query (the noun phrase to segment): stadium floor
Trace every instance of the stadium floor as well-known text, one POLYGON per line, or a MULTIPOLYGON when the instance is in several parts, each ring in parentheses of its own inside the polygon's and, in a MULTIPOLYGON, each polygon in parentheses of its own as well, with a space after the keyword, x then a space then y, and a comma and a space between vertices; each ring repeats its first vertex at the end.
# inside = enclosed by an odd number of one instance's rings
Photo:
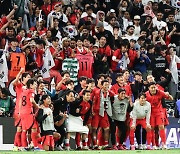
POLYGON ((169 150, 155 150, 157 151, 151 150, 152 151, 145 150, 139 151, 141 150, 129 151, 131 150, 123 151, 116 151, 112 150, 106 151, 105 150, 99 151, 53 151, 55 152, 49 151, 50 152, 46 151, 36 152, 31 151, 27 152, 20 152, 4 151, 0 151, 0 154, 25 154, 23 153, 32 154, 111 154, 109 153, 118 154, 180 154, 180 149, 173 149, 169 150))

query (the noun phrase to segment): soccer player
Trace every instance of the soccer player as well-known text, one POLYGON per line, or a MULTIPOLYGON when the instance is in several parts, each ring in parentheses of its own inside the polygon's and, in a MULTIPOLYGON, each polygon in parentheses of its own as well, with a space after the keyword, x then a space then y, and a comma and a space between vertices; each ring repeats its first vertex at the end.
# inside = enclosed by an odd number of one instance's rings
POLYGON ((35 109, 39 108, 34 99, 34 93, 37 87, 37 83, 36 80, 32 79, 30 79, 27 81, 26 88, 25 86, 22 90, 20 103, 20 116, 22 124, 22 133, 21 137, 22 145, 23 149, 21 149, 26 151, 28 147, 27 138, 27 131, 31 131, 31 138, 34 146, 34 150, 39 150, 37 140, 37 130, 38 126, 36 120, 35 121, 35 116, 33 112, 33 106, 35 109))
POLYGON ((14 115, 13 115, 15 122, 15 127, 17 127, 17 129, 14 140, 14 146, 13 150, 16 151, 17 151, 20 146, 21 148, 21 138, 22 128, 20 116, 20 102, 22 90, 22 87, 26 85, 27 81, 31 78, 30 77, 29 73, 25 72, 24 73, 24 69, 21 69, 19 73, 17 75, 15 79, 12 83, 16 92, 16 99, 14 115), (20 82, 20 78, 21 76, 21 80, 20 82))
POLYGON ((132 112, 130 114, 131 118, 130 125, 130 138, 131 150, 135 150, 134 139, 134 133, 137 125, 141 125, 147 132, 147 137, 146 135, 147 141, 147 150, 151 150, 150 143, 151 145, 151 128, 150 121, 151 109, 151 105, 150 103, 146 101, 146 94, 144 93, 140 93, 139 98, 139 100, 135 101, 132 112))
POLYGON ((53 136, 55 133, 57 133, 55 134, 59 136, 60 139, 60 134, 55 132, 53 116, 53 112, 51 106, 51 100, 50 96, 45 94, 46 95, 43 95, 41 99, 43 104, 41 105, 41 109, 39 109, 37 119, 40 124, 40 125, 42 140, 43 149, 47 151, 51 151, 52 150, 53 152, 54 148, 54 140, 53 136))
MULTIPOLYGON (((83 123, 80 124, 83 124, 83 126, 88 126, 89 122, 89 119, 91 122, 90 116, 91 112, 92 102, 90 100, 90 96, 91 92, 88 90, 84 90, 82 93, 83 97, 82 95, 82 101, 81 99, 79 103, 78 103, 79 105, 74 109, 77 115, 79 114, 80 115, 82 120, 83 120, 83 123)), ((83 133, 82 134, 82 145, 83 145, 82 149, 86 150, 89 149, 88 144, 88 138, 87 134, 83 133)), ((76 134, 76 141, 77 149, 81 149, 80 143, 80 139, 81 139, 80 133, 77 133, 76 134)), ((82 125, 80 125, 78 129, 79 129, 79 132, 80 132, 82 125)), ((73 105, 73 104, 71 105, 70 103, 70 111, 73 109, 71 108, 73 105)))
MULTIPOLYGON (((157 125, 159 129, 159 134, 161 138, 162 144, 162 149, 167 149, 166 142, 166 136, 164 126, 164 115, 163 111, 162 102, 161 102, 163 98, 170 99, 168 100, 173 100, 173 98, 168 92, 164 92, 158 89, 155 82, 151 82, 150 84, 149 82, 149 89, 146 93, 146 98, 149 103, 150 101, 151 107, 151 117, 150 122, 152 129, 151 134, 152 132, 152 144, 155 145, 155 136, 154 129, 157 125)), ((154 146, 153 148, 155 148, 154 146)))
POLYGON ((92 121, 92 129, 93 129, 92 133, 93 139, 93 143, 94 149, 98 149, 99 148, 97 145, 97 131, 100 126, 103 130, 104 142, 104 149, 108 148, 109 134, 109 121, 108 116, 112 116, 111 104, 111 100, 109 99, 115 94, 110 91, 109 90, 109 84, 108 80, 104 80, 101 82, 102 88, 98 90, 97 89, 94 96, 92 110, 93 114, 92 121))

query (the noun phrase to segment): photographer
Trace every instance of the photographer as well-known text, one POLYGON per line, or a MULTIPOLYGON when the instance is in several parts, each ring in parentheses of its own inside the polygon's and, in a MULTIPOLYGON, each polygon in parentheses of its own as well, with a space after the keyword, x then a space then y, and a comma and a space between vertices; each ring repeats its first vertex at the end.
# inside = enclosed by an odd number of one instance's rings
POLYGON ((0 88, 0 117, 11 117, 13 113, 14 109, 14 103, 10 96, 10 92, 9 92, 8 88, 0 88))

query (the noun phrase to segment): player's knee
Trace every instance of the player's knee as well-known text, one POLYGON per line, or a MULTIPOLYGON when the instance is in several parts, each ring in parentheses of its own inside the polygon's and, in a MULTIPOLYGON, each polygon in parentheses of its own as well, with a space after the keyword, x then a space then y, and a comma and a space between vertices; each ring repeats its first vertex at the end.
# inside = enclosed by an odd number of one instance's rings
POLYGON ((36 128, 32 128, 31 130, 34 134, 35 132, 36 134, 37 130, 36 128))
POLYGON ((159 130, 160 130, 164 129, 164 125, 160 125, 158 126, 159 130))
POLYGON ((21 127, 17 127, 17 132, 22 132, 22 128, 21 127))

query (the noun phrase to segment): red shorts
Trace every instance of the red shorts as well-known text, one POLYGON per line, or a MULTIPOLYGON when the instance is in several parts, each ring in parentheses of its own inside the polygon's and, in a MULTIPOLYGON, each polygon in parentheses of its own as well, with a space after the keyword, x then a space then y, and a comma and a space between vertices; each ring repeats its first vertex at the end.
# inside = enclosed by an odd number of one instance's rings
POLYGON ((92 121, 92 117, 90 116, 87 122, 87 125, 91 125, 92 121))
POLYGON ((33 114, 24 114, 22 115, 21 116, 22 130, 28 130, 32 128, 38 128, 38 123, 37 123, 33 114))
POLYGON ((164 125, 164 114, 165 113, 161 112, 158 114, 151 114, 150 123, 152 127, 159 126, 160 125, 164 125))
POLYGON ((54 147, 54 140, 53 135, 45 135, 47 136, 42 136, 42 144, 43 146, 47 146, 54 147))
MULTIPOLYGON (((146 119, 145 118, 143 119, 136 119, 136 126, 139 125, 143 126, 141 127, 145 129, 146 129, 147 125, 146 124, 146 119)), ((132 126, 133 120, 134 119, 130 119, 130 126, 132 126)))
POLYGON ((164 116, 164 124, 165 126, 169 125, 169 121, 167 115, 167 109, 165 108, 163 108, 164 116))
POLYGON ((92 124, 91 122, 92 127, 97 128, 99 127, 104 128, 108 128, 110 126, 108 116, 106 112, 104 113, 104 117, 100 116, 99 113, 96 113, 94 116, 93 114, 92 120, 92 124))
POLYGON ((19 113, 15 112, 14 112, 13 116, 14 120, 14 126, 17 127, 22 127, 20 115, 19 117, 19 113))

